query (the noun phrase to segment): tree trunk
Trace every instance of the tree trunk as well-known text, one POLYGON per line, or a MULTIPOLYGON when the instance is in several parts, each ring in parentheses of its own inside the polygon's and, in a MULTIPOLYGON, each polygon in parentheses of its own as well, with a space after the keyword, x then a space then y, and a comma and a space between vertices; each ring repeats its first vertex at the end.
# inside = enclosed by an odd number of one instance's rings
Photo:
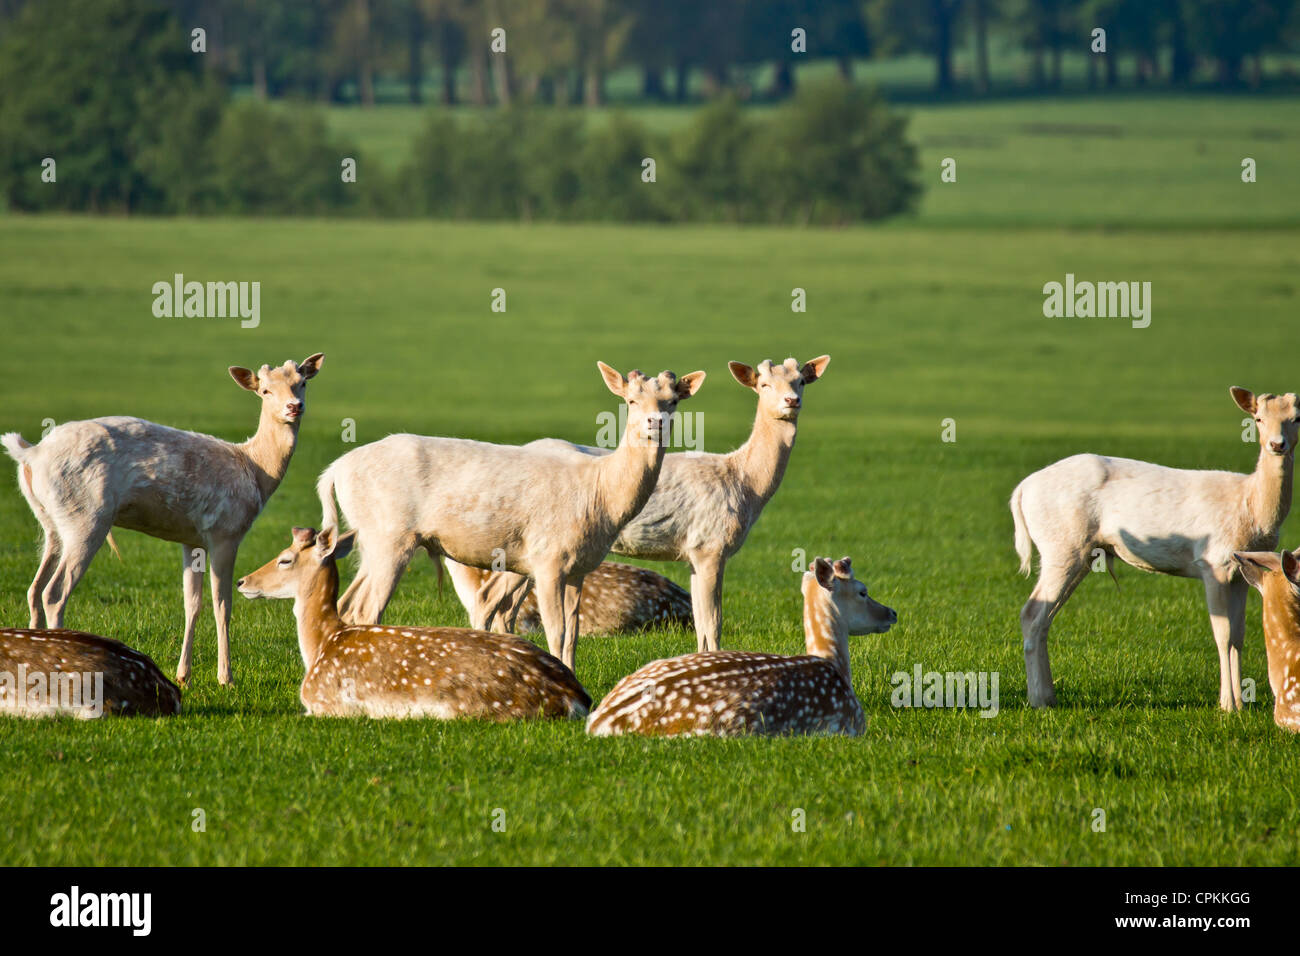
POLYGON ((938 92, 945 93, 951 91, 953 87, 952 62, 952 26, 951 11, 946 0, 933 0, 931 5, 935 35, 934 52, 936 63, 935 87, 938 92))
POLYGON ((584 105, 588 107, 598 107, 604 104, 604 76, 603 71, 598 64, 591 64, 585 72, 584 93, 584 105))
POLYGON ((254 59, 252 67, 254 93, 257 99, 264 101, 268 99, 268 86, 266 64, 265 58, 259 54, 254 59))
POLYGON ((408 96, 410 104, 418 104, 422 102, 423 63, 422 57, 424 38, 424 22, 418 7, 413 5, 411 9, 408 30, 408 96))
POLYGON ((1181 85, 1186 83, 1190 80, 1194 65, 1193 55, 1189 47, 1185 23, 1175 7, 1175 13, 1172 23, 1171 43, 1172 49, 1172 54, 1170 78, 1175 85, 1181 85))
POLYGON ((456 84, 459 62, 452 25, 444 22, 440 31, 440 57, 442 74, 441 83, 441 100, 444 105, 455 105, 457 101, 457 88, 456 84))
POLYGON ((689 84, 690 64, 684 60, 679 60, 675 66, 674 94, 677 103, 686 103, 689 92, 689 84))
POLYGON ((488 101, 487 88, 487 51, 480 45, 475 45, 471 58, 472 81, 471 86, 471 100, 474 106, 486 106, 488 101))
POLYGON ((795 86, 793 66, 789 59, 780 59, 774 65, 774 75, 771 95, 776 98, 783 98, 789 96, 794 90, 795 86))
POLYGON ((975 83, 977 92, 981 94, 987 94, 991 87, 988 49, 986 0, 975 0, 973 7, 975 52, 976 59, 975 83))
POLYGON ((1104 63, 1105 83, 1108 88, 1113 88, 1117 86, 1119 81, 1118 60, 1118 53, 1108 50, 1104 55, 1104 63))
POLYGON ((852 83, 854 79, 854 66, 852 57, 847 55, 842 55, 837 58, 837 67, 842 78, 847 82, 852 83))
POLYGON ((643 70, 642 94, 645 99, 663 101, 667 98, 661 67, 646 65, 643 70))
POLYGON ((360 53, 358 61, 358 80, 360 100, 363 106, 372 107, 375 102, 373 70, 371 61, 370 16, 369 0, 360 0, 359 6, 358 27, 360 53))

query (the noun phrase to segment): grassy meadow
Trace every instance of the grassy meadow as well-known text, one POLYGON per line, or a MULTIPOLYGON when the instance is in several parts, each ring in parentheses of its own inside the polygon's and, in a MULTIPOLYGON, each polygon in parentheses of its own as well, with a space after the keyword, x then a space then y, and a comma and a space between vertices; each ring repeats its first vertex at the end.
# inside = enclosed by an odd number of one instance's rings
MULTIPOLYGON (((853 639, 853 683, 869 717, 862 739, 688 740, 586 739, 580 725, 306 720, 296 697, 302 670, 289 603, 234 599, 234 689, 215 684, 215 635, 207 592, 184 715, 170 721, 0 721, 0 864, 1300 864, 1299 742, 1273 727, 1257 594, 1250 595, 1244 665, 1259 699, 1237 716, 1217 711, 1217 660, 1200 584, 1118 569, 1119 589, 1102 573, 1084 583, 1052 629, 1059 709, 1028 710, 1017 614, 1032 585, 1018 574, 1007 497, 1024 474, 1074 452, 1093 451, 1194 468, 1251 469, 1255 456, 1227 387, 1295 391, 1300 199, 1294 187, 1300 100, 1239 101, 1223 112, 1207 101, 1158 99, 918 109, 912 130, 923 150, 927 197, 918 216, 873 229, 817 230, 281 220, 0 218, 1 428, 37 440, 45 422, 127 413, 240 441, 254 430, 259 407, 224 371, 325 352, 289 475, 242 545, 237 574, 258 567, 286 544, 289 526, 319 521, 313 480, 340 453, 347 418, 363 443, 400 430, 519 443, 545 434, 592 442, 599 413, 616 408, 594 364, 710 373, 688 410, 701 414, 706 450, 730 450, 747 436, 754 397, 731 380, 725 362, 832 355, 826 377, 810 387, 786 481, 726 573, 723 646, 794 653, 802 648, 799 583, 791 553, 850 555, 875 596, 900 612, 893 632, 853 639), (1043 318, 1041 286, 1070 272, 1080 279, 1151 281, 1153 321, 1043 318), (188 279, 261 281, 261 322, 153 317, 151 284, 180 272, 188 279), (1001 712, 892 708, 890 676, 922 670, 998 672, 1001 712), (938 158, 958 158, 958 184, 938 185, 938 158), (1258 184, 1239 182, 1241 156, 1260 161, 1258 184), (807 290, 807 313, 790 311, 792 288, 807 290), (507 312, 490 311, 492 289, 506 289, 507 312), (941 441, 944 419, 955 421, 956 442, 941 441)), ((182 627, 179 547, 121 531, 122 563, 103 551, 72 598, 67 625, 124 639, 174 672, 182 627)), ((37 525, 10 476, 0 489, 0 621, 26 625, 25 591, 38 559, 37 525)), ((693 634, 669 630, 579 641, 578 675, 595 699, 641 663, 694 649, 693 634)), ((406 624, 465 624, 465 613, 426 559, 410 567, 385 619, 406 624)), ((684 566, 657 566, 685 585, 684 566)), ((1292 518, 1282 542, 1300 544, 1292 518)))

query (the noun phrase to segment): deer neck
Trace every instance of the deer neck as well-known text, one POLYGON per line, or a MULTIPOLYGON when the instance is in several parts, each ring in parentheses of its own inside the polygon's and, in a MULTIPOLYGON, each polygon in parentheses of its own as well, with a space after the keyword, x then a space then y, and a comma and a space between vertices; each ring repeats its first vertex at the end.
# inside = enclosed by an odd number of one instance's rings
POLYGON ((743 482, 750 492, 766 503, 780 486, 795 441, 797 427, 796 422, 773 418, 760 408, 757 413, 751 435, 745 444, 731 454, 743 482))
POLYGON ((339 576, 336 564, 331 560, 325 562, 318 571, 301 579, 294 603, 294 613, 297 623, 300 648, 305 668, 309 670, 316 660, 325 641, 345 626, 337 611, 339 576))
POLYGON ((596 466, 599 472, 598 491, 605 509, 620 528, 639 513, 654 490, 661 469, 665 448, 663 442, 633 441, 629 437, 630 420, 619 445, 614 453, 598 460, 596 466))
POLYGON ((1274 539, 1291 506, 1293 482, 1294 453, 1279 456, 1270 453, 1262 447, 1256 468, 1248 479, 1247 505, 1256 528, 1267 533, 1274 539))
POLYGON ((804 614, 803 618, 807 654, 830 661, 834 664, 846 682, 850 682, 850 673, 848 639, 848 627, 830 596, 811 576, 804 583, 804 614))
POLYGON ((295 447, 300 422, 286 423, 277 421, 264 405, 257 432, 253 436, 239 446, 253 467, 254 476, 264 504, 285 477, 295 447))
MULTIPOLYGON (((1275 574, 1270 576, 1263 602, 1263 624, 1267 656, 1271 678, 1279 678, 1273 681, 1275 687, 1285 686, 1281 678, 1294 669, 1300 675, 1300 597, 1289 583, 1275 574)), ((1280 694, 1277 704, 1289 709, 1297 705, 1287 704, 1280 694)))

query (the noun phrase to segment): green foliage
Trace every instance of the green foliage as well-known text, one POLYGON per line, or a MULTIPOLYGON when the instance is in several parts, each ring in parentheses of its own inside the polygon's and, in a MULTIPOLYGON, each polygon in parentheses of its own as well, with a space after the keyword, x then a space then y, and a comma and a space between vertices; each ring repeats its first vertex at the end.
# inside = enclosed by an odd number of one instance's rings
POLYGON ((166 179, 184 160, 184 150, 194 141, 183 130, 207 103, 187 37, 163 7, 149 0, 47 0, 27 6, 6 32, 0 46, 0 189, 11 208, 22 210, 54 208, 100 211, 155 211, 168 208, 167 191, 176 187, 182 197, 171 205, 185 205, 194 200, 191 188, 166 179), (58 184, 42 183, 39 166, 46 156, 57 161, 58 184), (169 127, 179 112, 182 132, 169 127))
POLYGON ((803 90, 765 126, 756 149, 761 163, 754 190, 764 204, 765 219, 833 224, 886 218, 912 208, 922 189, 916 179, 917 151, 905 136, 906 118, 890 111, 878 93, 834 82, 803 90))

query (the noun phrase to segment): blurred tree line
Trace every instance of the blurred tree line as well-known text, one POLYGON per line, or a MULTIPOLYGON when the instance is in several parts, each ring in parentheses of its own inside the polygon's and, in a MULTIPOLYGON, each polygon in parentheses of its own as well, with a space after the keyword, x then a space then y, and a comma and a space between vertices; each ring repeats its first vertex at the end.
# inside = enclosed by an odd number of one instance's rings
POLYGON ((905 121, 874 92, 835 79, 805 88, 763 122, 754 122, 731 95, 718 98, 673 135, 659 134, 624 116, 591 123, 579 110, 534 108, 521 101, 502 109, 472 113, 433 110, 405 165, 394 173, 360 155, 355 145, 332 134, 319 111, 243 98, 233 99, 191 47, 189 30, 160 0, 44 0, 27 6, 0 36, 0 195, 11 210, 207 214, 426 216, 485 219, 780 222, 839 224, 887 217, 912 207, 918 195, 916 151, 905 135, 905 121))
MULTIPOLYGON (((992 90, 994 57, 1010 49, 1025 51, 1030 62, 1028 86, 1045 90, 1061 87, 1063 55, 1088 51, 1093 29, 1106 29, 1108 56, 1088 58, 1088 82, 1099 88, 1119 84, 1121 59, 1131 64, 1133 82, 1189 83, 1201 63, 1211 68, 1216 82, 1226 86, 1260 83, 1265 54, 1294 50, 1300 21, 1295 0, 309 0, 166 0, 183 27, 204 27, 210 40, 207 67, 219 83, 247 86, 261 99, 295 96, 331 102, 375 103, 380 81, 396 84, 411 103, 426 98, 426 78, 437 75, 436 99, 446 104, 509 105, 519 100, 599 106, 606 98, 606 79, 613 70, 637 70, 640 95, 648 100, 686 100, 695 74, 705 96, 782 97, 795 91, 798 63, 827 58, 850 78, 855 60, 915 52, 933 60, 933 87, 942 94, 961 86, 977 94, 992 90), (506 28, 509 57, 491 56, 488 33, 496 27, 506 28), (806 33, 806 54, 792 51, 791 31, 798 27, 806 33), (969 53, 971 66, 960 83, 954 65, 959 52, 969 53), (759 69, 772 78, 761 90, 752 87, 759 69)), ((0 0, 0 28, 25 5, 45 0, 0 0)))

